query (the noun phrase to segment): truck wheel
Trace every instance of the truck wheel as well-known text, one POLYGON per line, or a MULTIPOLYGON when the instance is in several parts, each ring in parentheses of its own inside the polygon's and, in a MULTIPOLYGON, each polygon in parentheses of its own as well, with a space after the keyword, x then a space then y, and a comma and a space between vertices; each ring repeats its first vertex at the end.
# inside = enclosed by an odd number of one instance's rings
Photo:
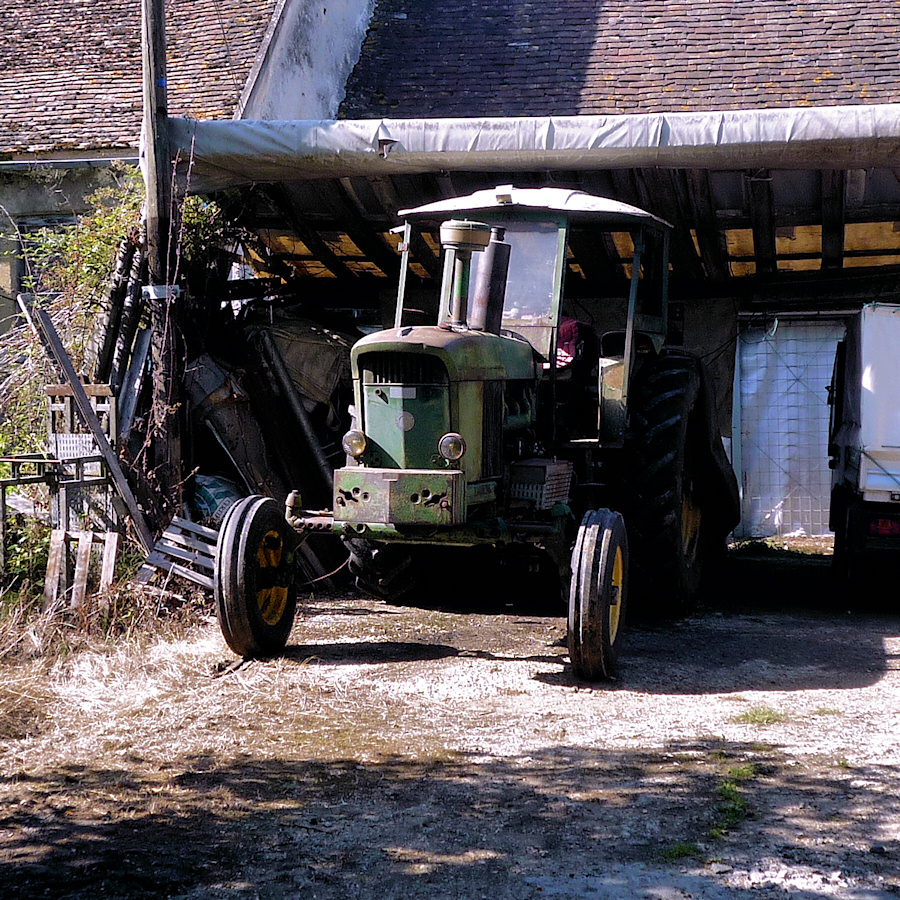
POLYGON ((225 641, 234 652, 243 657, 266 657, 283 650, 293 624, 296 602, 291 534, 281 508, 271 497, 251 496, 233 505, 226 515, 218 539, 214 572, 214 591, 218 620, 225 641))
POLYGON ((579 528, 571 560, 571 577, 568 608, 568 648, 574 674, 580 679, 594 681, 612 678, 616 671, 627 597, 628 551, 624 520, 620 514, 606 509, 586 512, 579 528))
POLYGON ((700 489, 703 460, 700 428, 691 428, 692 414, 700 394, 700 376, 698 362, 689 355, 666 353, 650 364, 650 371, 642 374, 636 397, 635 439, 629 464, 638 501, 631 518, 636 534, 636 554, 645 608, 658 615, 679 615, 691 610, 699 595, 709 540, 709 512, 700 489))
POLYGON ((839 489, 832 492, 832 509, 830 517, 835 533, 832 563, 832 570, 835 576, 835 583, 841 598, 850 590, 856 591, 865 584, 867 572, 862 563, 862 554, 859 537, 862 530, 859 503, 839 489))

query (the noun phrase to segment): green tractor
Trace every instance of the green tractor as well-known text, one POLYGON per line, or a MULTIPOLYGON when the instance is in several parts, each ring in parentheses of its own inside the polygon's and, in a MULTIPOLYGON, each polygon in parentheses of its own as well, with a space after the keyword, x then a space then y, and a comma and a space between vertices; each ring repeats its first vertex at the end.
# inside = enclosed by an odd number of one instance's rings
POLYGON ((284 648, 296 607, 293 558, 298 542, 313 534, 331 533, 345 540, 359 585, 388 599, 402 593, 408 571, 441 549, 464 548, 498 562, 510 556, 548 563, 568 602, 568 645, 574 674, 589 681, 615 677, 630 584, 633 580, 636 612, 676 616, 690 607, 699 593, 705 567, 739 519, 737 485, 722 444, 699 359, 666 346, 669 224, 638 208, 573 190, 506 186, 401 212, 403 258, 394 325, 358 340, 351 353, 354 398, 351 426, 343 441, 348 463, 334 473, 333 509, 306 510, 295 491, 282 511, 272 498, 248 497, 231 508, 220 533, 214 582, 220 624, 228 645, 241 656, 272 655, 284 648), (443 278, 431 325, 406 297, 413 228, 443 246, 443 278), (569 241, 605 260, 611 275, 608 296, 573 300, 565 285, 579 277, 569 260, 569 241))

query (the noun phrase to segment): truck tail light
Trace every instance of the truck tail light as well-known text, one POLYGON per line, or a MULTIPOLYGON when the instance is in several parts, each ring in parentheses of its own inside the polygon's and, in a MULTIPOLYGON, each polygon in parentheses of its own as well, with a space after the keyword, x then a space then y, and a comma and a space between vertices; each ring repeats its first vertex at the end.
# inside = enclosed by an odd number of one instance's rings
POLYGON ((873 517, 869 523, 869 534, 875 536, 895 536, 900 535, 900 519, 889 518, 885 517, 873 517))

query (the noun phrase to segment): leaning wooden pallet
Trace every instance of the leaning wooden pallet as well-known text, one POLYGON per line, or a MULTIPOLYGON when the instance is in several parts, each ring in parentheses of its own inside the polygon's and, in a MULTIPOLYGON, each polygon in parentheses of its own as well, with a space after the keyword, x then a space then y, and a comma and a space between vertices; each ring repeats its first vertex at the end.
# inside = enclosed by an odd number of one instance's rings
POLYGON ((214 564, 218 531, 176 516, 160 537, 138 574, 138 582, 147 583, 158 570, 179 576, 209 589, 213 587, 212 575, 214 564))

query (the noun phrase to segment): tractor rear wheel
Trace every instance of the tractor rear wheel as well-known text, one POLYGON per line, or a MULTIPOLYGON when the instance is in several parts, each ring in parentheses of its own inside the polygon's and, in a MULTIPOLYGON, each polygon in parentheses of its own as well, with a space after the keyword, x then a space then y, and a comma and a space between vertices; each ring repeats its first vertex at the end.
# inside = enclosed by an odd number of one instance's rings
POLYGON ((574 674, 580 679, 594 681, 613 678, 616 673, 627 596, 628 552, 624 520, 620 514, 606 509, 588 511, 583 517, 572 553, 568 614, 568 648, 574 674))
POLYGON ((630 463, 631 479, 638 501, 629 520, 635 531, 635 555, 641 583, 642 607, 656 615, 682 615, 694 606, 700 593, 707 553, 713 548, 710 536, 713 522, 707 494, 703 492, 704 432, 700 425, 700 379, 699 362, 687 354, 664 352, 641 375, 635 397, 635 436, 630 463))
POLYGON ((278 504, 270 498, 252 495, 233 505, 224 519, 218 540, 214 573, 214 592, 219 624, 226 644, 241 657, 265 657, 280 652, 284 647, 293 624, 296 605, 292 543, 292 533, 278 504))

